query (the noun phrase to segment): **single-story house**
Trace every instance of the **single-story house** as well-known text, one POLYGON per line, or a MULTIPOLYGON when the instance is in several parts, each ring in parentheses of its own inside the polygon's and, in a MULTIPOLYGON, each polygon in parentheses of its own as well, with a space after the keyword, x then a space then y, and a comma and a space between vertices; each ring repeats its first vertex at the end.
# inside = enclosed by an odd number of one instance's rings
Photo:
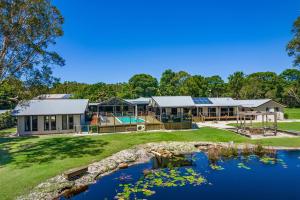
POLYGON ((269 99, 245 100, 236 100, 229 97, 218 98, 204 97, 196 97, 192 98, 191 96, 153 96, 150 101, 149 106, 149 110, 153 111, 157 115, 177 116, 182 115, 189 114, 195 117, 203 116, 209 119, 214 119, 219 120, 223 118, 230 119, 234 119, 239 111, 260 111, 277 112, 277 119, 281 120, 284 119, 283 109, 284 107, 282 104, 278 103, 273 100, 269 99))
POLYGON ((88 106, 88 99, 61 99, 51 100, 45 99, 47 100, 32 100, 26 101, 19 103, 13 111, 12 114, 17 117, 17 131, 19 135, 42 134, 67 133, 74 132, 77 126, 85 124, 85 114, 87 110, 88 106))

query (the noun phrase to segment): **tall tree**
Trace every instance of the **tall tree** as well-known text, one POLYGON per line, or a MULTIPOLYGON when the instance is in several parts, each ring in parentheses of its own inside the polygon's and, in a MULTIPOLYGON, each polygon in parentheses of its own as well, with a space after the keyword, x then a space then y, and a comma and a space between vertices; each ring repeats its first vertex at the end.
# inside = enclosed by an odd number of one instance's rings
POLYGON ((243 87, 245 83, 245 74, 243 72, 239 71, 232 74, 228 77, 228 87, 230 96, 237 99, 240 98, 241 98, 241 90, 243 87))
POLYGON ((147 97, 148 97, 156 95, 158 90, 158 83, 157 79, 147 74, 136 74, 129 80, 129 84, 133 89, 136 96, 137 97, 142 97, 140 96, 147 97))
POLYGON ((281 79, 283 80, 282 83, 284 89, 283 96, 284 96, 283 103, 290 106, 299 106, 300 104, 300 70, 294 69, 285 69, 280 75, 281 79))
POLYGON ((47 73, 53 65, 64 66, 64 61, 55 51, 49 50, 49 46, 55 44, 55 39, 63 35, 62 26, 64 20, 58 9, 52 5, 50 0, 1 0, 0 3, 0 83, 8 77, 27 78, 32 78, 32 72, 47 73))
POLYGON ((223 79, 219 76, 215 75, 215 76, 208 77, 206 78, 208 90, 208 96, 213 97, 220 97, 224 95, 226 91, 225 83, 223 79))
POLYGON ((300 67, 300 17, 298 17, 294 23, 293 26, 292 30, 293 36, 292 40, 289 42, 286 48, 289 56, 293 57, 294 59, 294 66, 296 66, 300 67))
POLYGON ((160 89, 160 95, 168 95, 172 96, 179 95, 180 93, 180 88, 183 84, 190 76, 187 72, 184 71, 174 72, 170 69, 166 70, 165 70, 162 75, 160 81, 160 86, 159 91, 160 89))
POLYGON ((180 88, 180 95, 187 95, 195 97, 200 97, 207 96, 207 82, 205 78, 205 77, 199 75, 195 75, 187 78, 183 83, 180 88))
POLYGON ((279 95, 281 90, 280 84, 280 80, 275 72, 257 72, 247 76, 245 84, 242 89, 242 93, 241 94, 242 98, 252 98, 256 99, 263 98, 269 98, 278 100, 276 95, 279 95))

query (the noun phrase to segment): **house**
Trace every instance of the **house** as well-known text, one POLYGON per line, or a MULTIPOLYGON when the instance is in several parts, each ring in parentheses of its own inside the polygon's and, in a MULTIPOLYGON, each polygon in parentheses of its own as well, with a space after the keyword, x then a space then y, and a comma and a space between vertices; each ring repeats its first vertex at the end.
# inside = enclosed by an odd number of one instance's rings
POLYGON ((85 124, 85 114, 87 110, 88 106, 88 99, 54 99, 36 100, 37 99, 23 102, 17 105, 12 114, 17 117, 17 131, 19 135, 43 134, 66 133, 74 132, 76 128, 81 125, 85 124))
POLYGON ((192 109, 195 108, 195 104, 191 96, 153 96, 150 101, 149 108, 149 110, 153 112, 162 122, 177 121, 187 118, 192 112, 192 109))
MULTIPOLYGON (((12 114, 17 117, 17 126, 19 135, 41 134, 68 133, 75 132, 89 132, 89 125, 94 126, 98 126, 96 129, 100 132, 108 132, 129 131, 137 128, 137 126, 147 126, 147 130, 159 130, 162 126, 166 129, 183 129, 192 127, 192 121, 217 120, 236 120, 240 111, 274 112, 279 120, 283 119, 283 110, 284 106, 270 99, 244 100, 237 100, 227 97, 220 98, 202 97, 180 96, 154 96, 150 98, 126 99, 114 98, 98 103, 91 103, 86 99, 51 98, 49 99, 35 99, 21 103, 13 110, 12 114)), ((251 118, 260 120, 261 115, 256 115, 251 118)))
POLYGON ((171 118, 175 116, 183 116, 188 114, 194 117, 203 117, 207 120, 236 119, 238 111, 260 111, 277 112, 277 119, 281 120, 285 118, 284 117, 283 110, 284 106, 270 99, 246 100, 236 100, 229 97, 218 98, 204 97, 195 97, 193 98, 189 96, 155 96, 151 98, 149 106, 149 110, 153 111, 157 115, 162 116, 159 118, 171 118))

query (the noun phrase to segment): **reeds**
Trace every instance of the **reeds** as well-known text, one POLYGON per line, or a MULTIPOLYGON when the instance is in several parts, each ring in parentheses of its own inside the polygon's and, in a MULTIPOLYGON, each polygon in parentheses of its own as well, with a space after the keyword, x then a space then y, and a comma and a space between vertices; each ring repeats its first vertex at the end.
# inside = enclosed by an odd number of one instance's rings
POLYGON ((243 156, 256 155, 260 157, 266 155, 271 156, 276 154, 276 150, 267 148, 265 148, 260 144, 251 147, 247 144, 240 150, 236 147, 238 146, 230 146, 226 147, 222 146, 217 146, 209 148, 207 152, 208 159, 213 163, 217 162, 218 160, 223 159, 240 156, 243 156))

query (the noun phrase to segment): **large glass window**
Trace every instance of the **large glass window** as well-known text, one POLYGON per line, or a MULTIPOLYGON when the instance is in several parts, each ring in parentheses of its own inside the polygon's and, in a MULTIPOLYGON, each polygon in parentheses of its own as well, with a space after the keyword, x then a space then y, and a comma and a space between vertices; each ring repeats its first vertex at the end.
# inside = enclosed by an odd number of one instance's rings
POLYGON ((177 108, 171 108, 171 114, 173 115, 177 115, 177 108))
POLYGON ((25 116, 25 131, 31 131, 31 116, 25 116))
POLYGON ((216 116, 216 108, 212 107, 209 107, 208 110, 208 115, 214 117, 216 116))
POLYGON ((62 130, 67 130, 68 128, 67 122, 68 120, 68 116, 66 115, 62 115, 62 130))
POLYGON ((38 131, 38 116, 32 116, 32 131, 38 131))
POLYGON ((51 124, 51 130, 56 130, 56 116, 52 115, 54 116, 50 116, 51 124))
POLYGON ((70 115, 68 116, 69 120, 69 129, 73 129, 74 127, 74 119, 73 115, 70 115))
POLYGON ((228 116, 229 112, 228 114, 228 108, 226 107, 227 108, 223 107, 221 109, 221 116, 228 116))
POLYGON ((47 131, 49 130, 49 116, 44 116, 44 130, 47 131))

